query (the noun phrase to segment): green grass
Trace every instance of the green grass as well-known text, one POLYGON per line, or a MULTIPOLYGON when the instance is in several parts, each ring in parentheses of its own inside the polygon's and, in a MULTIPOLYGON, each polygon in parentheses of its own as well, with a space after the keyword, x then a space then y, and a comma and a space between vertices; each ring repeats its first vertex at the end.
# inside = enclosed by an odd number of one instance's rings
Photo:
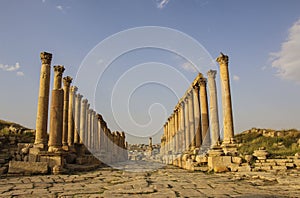
POLYGON ((295 155, 298 151, 300 154, 300 148, 297 144, 298 139, 299 141, 300 135, 300 131, 294 130, 296 129, 292 129, 290 130, 283 130, 279 132, 285 136, 277 137, 266 137, 261 134, 263 133, 252 132, 248 133, 244 133, 236 135, 235 137, 237 141, 240 145, 238 149, 239 153, 243 154, 244 155, 249 154, 253 154, 253 152, 261 147, 265 147, 272 157, 288 156, 295 155))

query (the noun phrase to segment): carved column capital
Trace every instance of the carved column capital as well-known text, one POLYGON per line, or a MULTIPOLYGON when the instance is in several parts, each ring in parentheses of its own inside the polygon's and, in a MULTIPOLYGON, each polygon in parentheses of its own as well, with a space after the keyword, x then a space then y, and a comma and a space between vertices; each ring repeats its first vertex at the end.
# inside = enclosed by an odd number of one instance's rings
POLYGON ((65 87, 70 87, 70 83, 71 84, 73 79, 71 78, 73 77, 67 76, 63 78, 63 83, 65 87))
POLYGON ((84 95, 82 95, 78 93, 77 95, 76 93, 76 98, 79 100, 81 100, 83 96, 84 95))
POLYGON ((73 93, 77 92, 78 88, 75 86, 71 86, 71 92, 75 92, 73 93))
POLYGON ((52 54, 47 52, 41 52, 40 55, 40 59, 41 57, 42 64, 49 64, 50 66, 52 58, 52 54))
POLYGON ((83 103, 87 104, 88 102, 88 100, 87 99, 83 99, 82 102, 83 103))
POLYGON ((217 72, 216 70, 209 70, 207 73, 208 78, 212 78, 215 79, 217 72))
POLYGON ((63 73, 65 69, 63 65, 57 65, 55 66, 54 67, 54 71, 56 76, 59 76, 57 75, 62 76, 63 73))
POLYGON ((221 64, 224 65, 222 64, 228 65, 229 59, 230 58, 226 55, 224 55, 221 51, 220 55, 216 60, 221 66, 221 64))
POLYGON ((207 80, 206 78, 200 78, 199 82, 200 86, 206 86, 207 80))

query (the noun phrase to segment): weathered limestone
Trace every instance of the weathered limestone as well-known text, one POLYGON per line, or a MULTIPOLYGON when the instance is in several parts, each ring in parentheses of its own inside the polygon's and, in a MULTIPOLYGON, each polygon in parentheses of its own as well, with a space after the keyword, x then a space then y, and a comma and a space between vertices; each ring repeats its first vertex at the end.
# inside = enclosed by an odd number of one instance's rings
POLYGON ((72 86, 70 89, 69 100, 69 109, 68 114, 69 112, 68 119, 68 145, 71 151, 72 150, 74 149, 74 141, 75 125, 74 121, 75 113, 75 96, 78 89, 76 86, 72 86))
POLYGON ((210 105, 210 125, 212 141, 212 146, 216 145, 219 140, 220 136, 219 127, 218 108, 217 96, 217 92, 215 80, 216 75, 217 71, 215 70, 211 70, 207 72, 208 80, 209 91, 210 105))
POLYGON ((80 125, 80 120, 81 104, 81 100, 83 96, 82 95, 78 93, 77 95, 76 93, 75 102, 75 124, 74 139, 74 143, 77 144, 78 144, 80 140, 79 141, 80 125))
POLYGON ((63 79, 64 89, 63 87, 64 93, 64 97, 63 114, 63 127, 62 142, 63 148, 64 150, 68 150, 68 130, 69 118, 68 120, 69 112, 69 105, 70 85, 72 82, 72 78, 69 76, 65 77, 63 79))
POLYGON ((189 116, 188 114, 189 122, 189 126, 190 138, 189 136, 190 146, 191 150, 195 149, 195 124, 194 117, 193 94, 192 90, 191 89, 188 93, 188 110, 189 116))
POLYGON ((80 138, 79 143, 82 144, 83 144, 84 140, 85 142, 84 138, 84 135, 86 127, 86 112, 88 100, 87 99, 83 99, 81 102, 81 107, 80 122, 80 138))
POLYGON ((34 141, 35 147, 45 150, 47 149, 47 134, 48 114, 49 100, 50 78, 50 68, 52 56, 52 54, 45 52, 41 52, 40 57, 42 62, 40 76, 40 84, 39 88, 38 105, 37 109, 36 126, 36 130, 35 143, 34 141))
POLYGON ((194 122, 195 128, 195 146, 196 148, 200 148, 202 142, 202 138, 201 129, 202 128, 201 123, 200 107, 199 94, 199 84, 197 80, 193 85, 193 99, 194 105, 193 103, 194 109, 194 118, 195 124, 194 122))
POLYGON ((202 139, 203 141, 206 137, 206 135, 209 135, 209 124, 208 107, 207 94, 206 85, 207 81, 206 78, 201 78, 199 82, 200 84, 200 100, 201 110, 202 128, 202 139))
POLYGON ((186 143, 185 142, 185 121, 184 112, 185 114, 184 109, 184 101, 182 100, 178 103, 180 103, 180 137, 181 141, 180 143, 181 147, 180 152, 183 152, 185 148, 186 143))
POLYGON ((185 150, 188 150, 189 149, 190 141, 190 132, 189 117, 189 110, 188 105, 189 101, 187 97, 184 100, 184 109, 185 125, 185 150))
POLYGON ((222 94, 223 116, 224 137, 223 143, 225 144, 229 144, 234 136, 233 120, 232 109, 231 95, 230 86, 230 81, 228 67, 228 60, 229 60, 228 56, 221 53, 219 57, 215 60, 219 63, 220 67, 220 77, 222 90, 222 94))
POLYGON ((50 113, 50 129, 48 147, 49 145, 48 151, 51 152, 60 152, 62 149, 62 139, 63 117, 63 106, 64 92, 62 88, 61 90, 62 80, 62 75, 64 71, 65 70, 63 66, 57 65, 59 66, 54 66, 54 84, 52 92, 51 106, 50 113))

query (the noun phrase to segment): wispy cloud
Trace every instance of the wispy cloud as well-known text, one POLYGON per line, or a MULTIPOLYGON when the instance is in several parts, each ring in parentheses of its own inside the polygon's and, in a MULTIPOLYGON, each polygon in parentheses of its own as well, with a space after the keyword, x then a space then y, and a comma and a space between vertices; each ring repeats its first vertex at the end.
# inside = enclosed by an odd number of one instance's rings
POLYGON ((64 9, 62 5, 57 5, 56 8, 57 9, 61 11, 65 10, 64 9))
POLYGON ((47 0, 42 0, 42 3, 45 3, 46 1, 47 0))
POLYGON ((186 62, 181 65, 181 66, 184 70, 195 73, 197 72, 197 70, 194 65, 193 66, 190 62, 186 62))
POLYGON ((157 8, 162 9, 169 3, 169 0, 157 0, 157 8))
POLYGON ((18 70, 20 69, 20 65, 18 62, 14 65, 8 65, 0 64, 0 69, 7 72, 14 72, 16 71, 18 72, 16 73, 18 77, 19 76, 24 76, 24 73, 20 71, 17 71, 18 70))
POLYGON ((300 18, 299 20, 295 22, 289 30, 289 34, 287 39, 286 40, 286 41, 281 44, 281 49, 279 52, 275 53, 270 53, 272 63, 272 67, 277 69, 277 76, 278 76, 283 79, 296 81, 300 83, 300 58, 299 54, 300 50, 300 18))
POLYGON ((233 75, 233 80, 235 81, 239 81, 240 79, 241 78, 237 75, 233 75))

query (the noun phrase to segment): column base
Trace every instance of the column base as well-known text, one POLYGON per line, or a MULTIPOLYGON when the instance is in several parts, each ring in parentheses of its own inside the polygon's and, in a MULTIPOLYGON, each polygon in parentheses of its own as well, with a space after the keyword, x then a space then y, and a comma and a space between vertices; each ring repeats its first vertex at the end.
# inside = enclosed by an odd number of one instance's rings
POLYGON ((48 152, 59 153, 63 152, 63 150, 61 146, 49 146, 48 151, 48 152))
POLYGON ((41 143, 34 143, 33 147, 38 149, 41 150, 46 151, 48 148, 47 144, 41 143))
POLYGON ((238 152, 237 151, 237 144, 233 143, 229 143, 229 145, 227 142, 227 144, 223 142, 221 146, 225 154, 225 155, 236 156, 237 156, 238 152))

